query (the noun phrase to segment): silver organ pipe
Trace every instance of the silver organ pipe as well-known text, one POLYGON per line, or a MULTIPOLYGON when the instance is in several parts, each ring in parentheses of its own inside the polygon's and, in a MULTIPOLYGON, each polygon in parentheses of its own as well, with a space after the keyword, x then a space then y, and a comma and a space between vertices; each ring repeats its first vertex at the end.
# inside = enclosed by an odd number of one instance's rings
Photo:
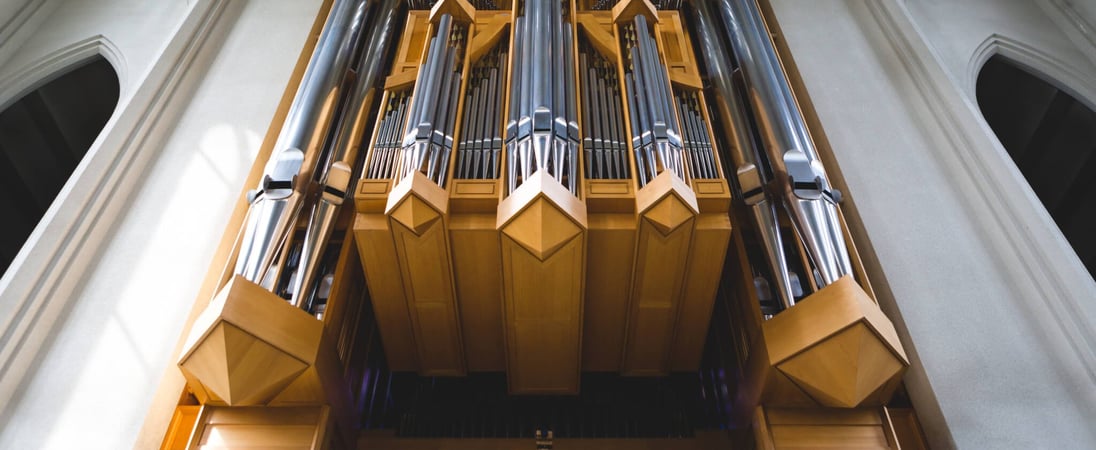
POLYGON ((375 6, 364 43, 363 54, 357 65, 355 81, 337 128, 337 134, 329 149, 325 166, 319 176, 320 194, 312 211, 305 235, 294 284, 292 302, 298 307, 309 309, 324 250, 333 231, 336 217, 347 195, 351 182, 353 168, 363 137, 362 130, 371 129, 363 125, 372 118, 370 105, 375 95, 377 83, 386 67, 386 58, 393 43, 398 22, 399 0, 381 0, 375 6))
POLYGON ((507 159, 507 195, 512 192, 534 173, 543 170, 569 189, 572 194, 578 195, 578 162, 579 128, 577 123, 576 82, 574 75, 574 37, 572 28, 560 0, 540 1, 526 0, 514 26, 515 45, 512 73, 515 81, 511 85, 511 111, 506 133, 507 159), (534 41, 545 42, 549 45, 533 45, 534 41))
POLYGON ((698 52, 704 59, 710 80, 716 93, 715 100, 722 117, 726 122, 723 127, 734 130, 735 145, 730 154, 736 168, 735 176, 744 203, 748 206, 757 236, 765 255, 766 263, 771 272, 777 288, 776 293, 784 309, 794 305, 795 300, 774 205, 780 202, 779 198, 771 200, 764 188, 771 179, 759 162, 762 156, 746 117, 749 113, 733 81, 735 79, 731 56, 719 34, 716 15, 710 1, 695 1, 694 28, 699 46, 698 52))
POLYGON ((344 82, 353 54, 359 46, 370 2, 366 0, 337 0, 332 7, 275 145, 274 152, 267 164, 260 185, 248 194, 250 205, 236 265, 235 272, 252 282, 261 283, 275 260, 276 254, 284 244, 300 211, 309 180, 337 109, 344 96, 344 82))
POLYGON ((756 0, 717 0, 717 9, 727 32, 732 49, 746 81, 754 109, 772 142, 766 142, 765 152, 779 187, 784 206, 792 220, 793 225, 817 271, 823 285, 828 285, 844 275, 852 273, 852 264, 844 239, 837 208, 841 196, 832 186, 817 153, 765 25, 756 0))
POLYGON ((497 179, 502 146, 501 129, 500 124, 501 120, 503 85, 507 60, 506 43, 501 41, 491 51, 472 66, 465 102, 465 107, 457 154, 456 178, 467 179, 497 179))
POLYGON ((634 104, 631 108, 632 126, 632 146, 636 161, 639 186, 644 186, 665 170, 669 170, 683 180, 688 180, 682 153, 682 141, 673 106, 674 102, 665 68, 659 58, 652 30, 645 15, 635 15, 634 21, 625 28, 622 47, 627 56, 625 73, 627 90, 634 104))
POLYGON ((426 61, 420 69, 411 103, 409 119, 395 173, 397 182, 415 172, 421 172, 439 186, 445 187, 448 174, 449 161, 453 148, 453 137, 461 80, 461 70, 466 33, 464 26, 454 23, 451 15, 443 14, 439 21, 436 34, 430 40, 426 61))
POLYGON ((587 179, 626 179, 630 177, 630 163, 625 145, 624 132, 624 117, 621 98, 621 88, 616 65, 607 59, 589 44, 585 43, 580 46, 579 63, 579 75, 582 87, 581 98, 583 113, 583 146, 585 157, 585 171, 587 179))

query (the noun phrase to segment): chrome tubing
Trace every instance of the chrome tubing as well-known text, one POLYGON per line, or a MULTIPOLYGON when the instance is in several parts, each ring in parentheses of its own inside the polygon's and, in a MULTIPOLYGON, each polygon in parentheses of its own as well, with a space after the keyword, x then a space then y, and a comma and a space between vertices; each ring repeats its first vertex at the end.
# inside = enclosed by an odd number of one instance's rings
POLYGON ((578 170, 579 126, 577 122, 576 78, 574 74, 574 33, 560 0, 526 0, 522 13, 515 19, 514 36, 514 54, 512 58, 511 107, 506 129, 507 173, 507 196, 533 174, 543 170, 577 196, 578 190, 578 170))
POLYGON ((449 14, 442 14, 437 25, 437 32, 429 41, 427 59, 420 68, 411 101, 411 110, 394 179, 397 183, 415 172, 421 172, 438 186, 445 187, 453 141, 453 133, 456 116, 455 112, 461 84, 461 66, 466 28, 453 23, 453 17, 449 14))
POLYGON ((852 272, 851 260, 844 240, 837 209, 840 195, 832 186, 817 153, 765 25, 759 8, 755 0, 718 0, 718 10, 734 51, 734 55, 745 77, 754 108, 759 118, 758 122, 766 127, 764 135, 771 136, 771 142, 766 142, 766 149, 772 169, 782 191, 784 205, 792 219, 793 224, 824 285, 832 283, 842 276, 852 272))
POLYGON ((351 59, 359 46, 370 0, 337 0, 332 7, 290 108, 259 186, 248 193, 249 207, 248 216, 234 272, 255 283, 260 283, 283 245, 301 209, 301 201, 337 109, 343 97, 343 85, 351 59))
POLYGON ((378 81, 388 64, 386 60, 398 25, 399 0, 380 0, 369 23, 363 54, 356 67, 357 77, 337 128, 336 136, 329 150, 328 163, 324 168, 320 177, 321 194, 314 207, 306 230, 293 289, 292 303, 299 308, 310 309, 324 251, 334 228, 335 219, 350 189, 352 167, 362 141, 369 142, 363 134, 368 132, 364 125, 369 119, 370 107, 377 90, 378 81))
POLYGON ((669 171, 682 180, 689 180, 683 158, 683 144, 674 104, 674 99, 665 67, 660 61, 656 44, 646 17, 642 14, 636 16, 626 28, 624 42, 628 55, 628 93, 635 104, 633 110, 637 115, 633 129, 633 150, 636 156, 639 187, 644 186, 664 171, 669 171))
POLYGON ((464 179, 497 179, 497 169, 499 156, 501 149, 500 123, 501 119, 501 94, 502 84, 500 79, 507 57, 505 42, 500 42, 471 67, 465 99, 460 142, 457 148, 457 162, 454 177, 464 179))
POLYGON ((742 192, 741 196, 748 207, 764 251, 766 262, 777 286, 777 295, 784 309, 790 308, 795 302, 773 200, 766 194, 765 187, 770 181, 760 166, 760 150, 746 118, 749 112, 734 82, 734 74, 729 53, 720 37, 717 18, 710 1, 693 1, 695 39, 699 45, 698 52, 704 59, 708 77, 716 94, 712 99, 719 112, 725 130, 733 130, 734 144, 729 152, 734 165, 737 184, 742 192))

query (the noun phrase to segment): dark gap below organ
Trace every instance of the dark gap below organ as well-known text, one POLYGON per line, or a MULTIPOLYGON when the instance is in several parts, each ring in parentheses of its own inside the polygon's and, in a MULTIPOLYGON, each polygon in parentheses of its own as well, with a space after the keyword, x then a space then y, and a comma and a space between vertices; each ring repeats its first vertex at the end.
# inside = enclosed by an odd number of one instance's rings
POLYGON ((700 372, 674 373, 666 377, 626 377, 613 373, 583 372, 580 395, 574 396, 525 396, 508 394, 505 373, 473 373, 466 377, 424 377, 412 372, 389 373, 367 293, 361 300, 365 302, 356 350, 364 359, 364 369, 355 371, 354 388, 361 414, 361 431, 390 432, 402 438, 532 438, 536 429, 554 431, 556 438, 691 438, 699 431, 727 429, 730 423, 730 404, 735 392, 737 350, 729 319, 728 296, 722 290, 716 301, 700 372))

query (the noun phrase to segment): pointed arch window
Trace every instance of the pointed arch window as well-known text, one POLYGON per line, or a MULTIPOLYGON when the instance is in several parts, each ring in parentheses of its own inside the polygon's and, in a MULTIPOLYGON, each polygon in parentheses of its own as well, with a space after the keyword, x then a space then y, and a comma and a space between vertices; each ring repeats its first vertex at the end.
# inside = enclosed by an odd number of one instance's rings
POLYGON ((0 208, 4 212, 3 231, 0 235, 0 273, 6 270, 110 118, 119 101, 119 77, 113 66, 104 58, 98 55, 50 76, 34 89, 0 110, 0 208))
POLYGON ((976 87, 977 101, 983 115, 1012 159, 1091 274, 1096 277, 1096 111, 1059 87, 1004 56, 994 55, 986 61, 978 75, 976 87))

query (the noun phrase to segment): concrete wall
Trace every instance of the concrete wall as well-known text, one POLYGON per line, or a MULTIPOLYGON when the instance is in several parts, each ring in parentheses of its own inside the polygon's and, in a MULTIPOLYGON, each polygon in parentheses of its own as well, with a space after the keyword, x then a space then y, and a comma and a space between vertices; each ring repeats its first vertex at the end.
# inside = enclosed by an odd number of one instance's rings
POLYGON ((45 219, 67 225, 55 231, 48 222, 40 226, 28 247, 43 247, 22 257, 0 284, 0 368, 3 399, 0 403, 0 448, 117 449, 133 447, 163 372, 174 364, 172 353, 214 251, 319 8, 321 0, 203 0, 187 1, 97 0, 44 0, 48 15, 39 18, 25 40, 4 42, 0 54, 9 56, 0 67, 0 103, 35 84, 29 74, 44 75, 43 61, 66 57, 65 48, 89 39, 112 54, 124 85, 118 110, 45 219), (77 243, 57 237, 76 236, 77 243), (72 210, 89 210, 73 217, 72 210))
POLYGON ((933 448, 1096 448, 1096 369, 1094 334, 1096 287, 981 117, 972 99, 973 79, 981 59, 998 50, 1063 79, 1078 92, 1091 92, 1096 66, 1048 13, 1035 3, 1022 0, 883 0, 866 2, 857 0, 770 0, 847 185, 849 211, 885 309, 894 320, 914 364, 905 378, 933 448))

